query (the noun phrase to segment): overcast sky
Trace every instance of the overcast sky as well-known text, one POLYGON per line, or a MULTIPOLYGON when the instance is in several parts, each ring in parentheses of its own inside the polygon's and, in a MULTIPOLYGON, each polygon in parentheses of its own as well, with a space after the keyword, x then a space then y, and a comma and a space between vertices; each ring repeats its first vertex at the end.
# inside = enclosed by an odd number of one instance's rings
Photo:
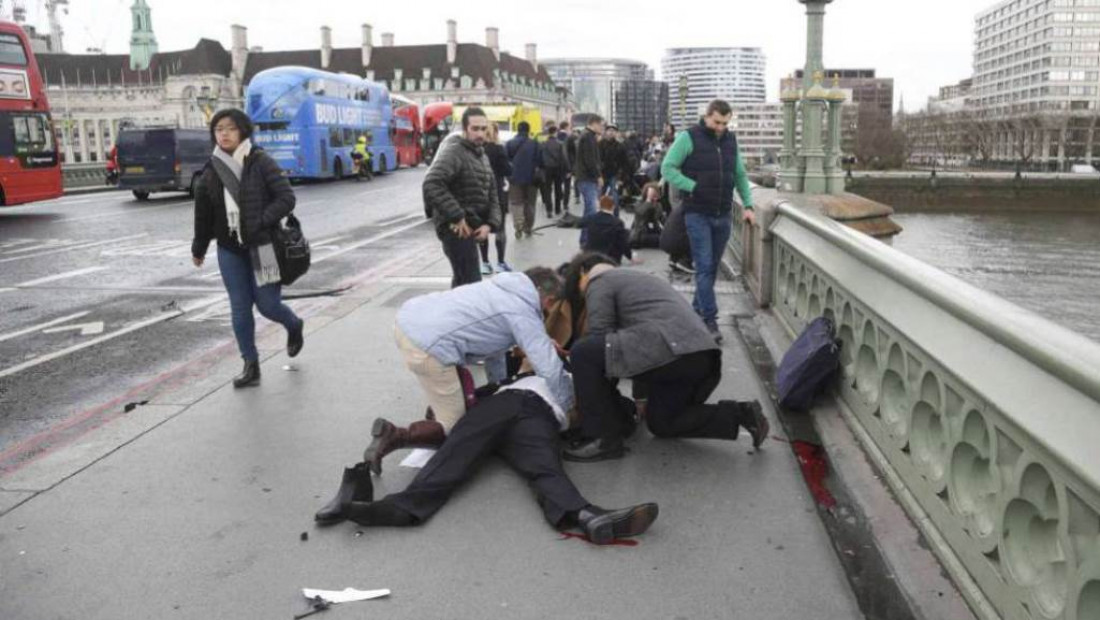
MULTIPOLYGON (((665 48, 693 46, 761 47, 767 57, 768 99, 778 98, 778 79, 805 64, 805 8, 796 0, 676 0, 671 2, 612 0, 560 0, 556 2, 525 3, 515 0, 414 0, 409 2, 368 0, 147 0, 160 50, 171 51, 193 47, 200 37, 213 38, 230 47, 230 23, 248 26, 249 45, 271 50, 319 48, 321 25, 332 26, 335 47, 359 46, 361 23, 372 23, 377 46, 383 32, 394 32, 397 45, 445 42, 447 18, 457 20, 459 42, 485 43, 485 27, 498 26, 502 48, 522 58, 525 43, 536 42, 540 58, 593 56, 629 58, 648 62, 658 73, 665 48)), ((903 95, 907 111, 921 107, 939 87, 971 76, 974 16, 997 2, 993 0, 837 0, 827 8, 824 58, 827 67, 876 69, 880 76, 895 78, 895 106, 903 95)), ((64 19, 66 51, 82 53, 91 46, 110 53, 128 52, 131 0, 73 0, 64 19)), ((31 20, 45 27, 47 21, 34 0, 26 0, 31 20)))

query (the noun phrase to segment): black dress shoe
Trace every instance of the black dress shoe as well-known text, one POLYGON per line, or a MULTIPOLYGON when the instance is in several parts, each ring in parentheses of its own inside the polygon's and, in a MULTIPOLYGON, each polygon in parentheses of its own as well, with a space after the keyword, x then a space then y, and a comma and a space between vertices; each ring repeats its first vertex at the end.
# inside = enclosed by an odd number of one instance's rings
POLYGON ((740 425, 748 431, 752 436, 754 448, 759 448, 768 436, 770 431, 770 424, 767 418, 764 414, 761 404, 757 401, 753 401, 748 403, 741 403, 741 418, 740 425))
POLYGON ((259 362, 258 361, 246 361, 243 368, 242 373, 233 379, 233 387, 239 388, 256 385, 260 384, 261 375, 259 362))
POLYGON ((370 474, 370 470, 366 463, 359 463, 352 467, 345 469, 341 484, 334 498, 315 514, 315 521, 323 525, 327 525, 337 523, 348 518, 347 511, 351 502, 368 502, 373 501, 373 486, 370 474))
POLYGON ((287 355, 292 358, 297 356, 300 352, 304 344, 304 321, 300 320, 297 328, 288 330, 287 355))
POLYGON ((591 505, 580 511, 577 518, 579 526, 593 544, 606 545, 617 539, 636 536, 644 533, 656 519, 659 511, 657 503, 646 503, 631 507, 615 510, 607 510, 591 505))
POLYGON ((574 462, 594 462, 621 458, 627 453, 621 439, 584 439, 564 449, 562 456, 563 460, 574 462))

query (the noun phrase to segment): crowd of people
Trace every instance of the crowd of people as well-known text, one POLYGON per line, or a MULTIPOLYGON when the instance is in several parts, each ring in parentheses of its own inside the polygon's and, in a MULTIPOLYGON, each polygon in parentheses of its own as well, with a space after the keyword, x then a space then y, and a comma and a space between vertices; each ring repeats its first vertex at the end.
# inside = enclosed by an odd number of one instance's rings
MULTIPOLYGON (((744 430, 758 449, 769 434, 769 424, 758 401, 709 400, 721 380, 722 352, 714 285, 719 258, 731 232, 735 191, 741 196, 745 221, 753 221, 752 196, 729 123, 731 107, 721 100, 712 102, 698 125, 677 134, 672 127, 646 141, 631 132, 621 135, 597 116, 572 133, 567 123, 549 126, 540 138, 524 123, 505 145, 481 108, 466 108, 460 134, 441 147, 423 182, 423 202, 452 269, 452 289, 410 299, 398 310, 394 331, 396 345, 429 404, 423 418, 405 427, 381 416, 375 420, 362 462, 345 470, 337 495, 314 515, 317 522, 327 525, 349 519, 366 526, 414 526, 430 518, 487 455, 497 454, 532 484, 547 521, 555 528, 578 528, 597 545, 644 533, 658 516, 658 505, 650 501, 619 509, 606 509, 585 499, 564 471, 561 461, 592 462, 625 457, 626 443, 643 423, 655 437, 736 440, 744 430), (540 196, 547 219, 568 220, 571 188, 583 206, 579 238, 580 251, 570 263, 514 272, 505 260, 508 214, 516 241, 535 235, 540 196), (664 279, 620 265, 635 260, 633 250, 664 238, 677 219, 695 270, 696 290, 691 304, 664 279), (375 499, 371 475, 381 475, 385 456, 408 446, 437 449, 405 490, 375 499), (629 232, 620 218, 620 206, 632 203, 636 221, 629 232), (483 364, 486 383, 477 387, 470 366, 483 364), (496 265, 488 260, 488 237, 495 236, 496 265), (620 393, 619 382, 631 381, 631 398, 620 393)), ((217 239, 219 265, 231 301, 233 326, 246 367, 234 386, 255 385, 259 380, 252 307, 288 329, 288 354, 296 356, 303 346, 303 321, 281 302, 278 268, 270 257, 271 229, 294 208, 294 194, 272 159, 250 144, 251 122, 241 111, 233 110, 215 114, 210 129, 216 146, 196 197, 194 261, 200 267, 211 240, 217 239)))

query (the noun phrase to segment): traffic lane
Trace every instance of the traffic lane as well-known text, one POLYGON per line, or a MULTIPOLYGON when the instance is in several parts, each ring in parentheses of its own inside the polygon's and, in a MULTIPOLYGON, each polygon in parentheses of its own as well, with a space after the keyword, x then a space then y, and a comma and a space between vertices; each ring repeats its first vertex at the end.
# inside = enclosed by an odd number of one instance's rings
MULTIPOLYGON (((128 294, 109 300, 87 314, 79 314, 64 321, 4 339, 8 334, 0 334, 0 360, 8 360, 0 370, 0 453, 50 428, 74 420, 150 383, 159 381, 196 358, 209 354, 235 360, 238 354, 232 332, 229 304, 223 292, 216 296, 149 294, 128 294)), ((391 260, 422 254, 424 246, 435 241, 431 227, 420 225, 403 234, 385 238, 342 255, 343 260, 321 261, 320 269, 330 269, 345 282, 359 278, 391 260), (347 264, 358 265, 364 272, 351 274, 347 264)), ((287 304, 307 320, 334 300, 329 297, 288 298, 287 304)), ((272 326, 279 335, 280 329, 256 314, 257 334, 272 326)), ((311 359, 307 349, 295 363, 322 363, 311 359)), ((285 290, 290 297, 300 292, 294 287, 285 290)))
MULTIPOLYGON (((91 321, 99 327, 79 330, 81 334, 111 332, 147 320, 161 312, 182 308, 212 298, 225 299, 225 291, 213 252, 200 270, 191 265, 189 242, 179 242, 164 248, 137 245, 131 253, 117 247, 100 253, 108 256, 95 265, 44 277, 23 288, 0 290, 0 359, 21 360, 40 357, 67 348, 71 344, 53 333, 74 327, 91 321)), ((410 240, 431 237, 431 228, 419 214, 408 214, 385 226, 369 225, 328 240, 319 238, 314 246, 312 268, 287 293, 310 295, 341 289, 352 275, 369 270, 382 261, 401 253, 410 240)), ((11 364, 0 363, 0 374, 11 364)))
MULTIPOLYGON (((25 227, 0 227, 0 288, 12 286, 24 281, 55 274, 74 271, 96 264, 96 259, 124 256, 185 258, 185 264, 176 265, 167 275, 180 276, 190 268, 190 241, 193 231, 193 212, 189 203, 167 202, 162 210, 151 213, 138 210, 121 217, 65 225, 61 222, 43 229, 38 237, 25 227)), ((422 174, 412 171, 387 175, 367 184, 348 182, 299 186, 297 214, 310 240, 324 240, 343 236, 357 227, 385 223, 409 213, 422 213, 419 187, 422 174)))

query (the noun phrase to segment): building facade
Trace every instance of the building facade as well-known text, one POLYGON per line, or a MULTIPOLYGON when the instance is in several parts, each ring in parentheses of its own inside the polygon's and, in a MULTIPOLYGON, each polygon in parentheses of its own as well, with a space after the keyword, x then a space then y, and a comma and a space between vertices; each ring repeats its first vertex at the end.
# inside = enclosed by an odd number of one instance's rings
POLYGON ((985 164, 1063 170, 1075 163, 1097 162, 1097 126, 1100 115, 1100 0, 1004 0, 979 13, 975 19, 974 71, 971 104, 976 117, 973 130, 978 144, 978 159, 985 164))
POLYGON ((159 53, 152 27, 151 10, 144 0, 136 0, 131 8, 133 19, 130 54, 81 54, 47 53, 36 54, 53 112, 55 129, 64 164, 104 162, 122 128, 154 126, 204 128, 215 111, 229 107, 243 108, 244 91, 250 78, 263 69, 288 65, 300 65, 336 72, 351 73, 383 84, 391 91, 423 104, 448 100, 460 104, 519 104, 539 108, 544 121, 569 119, 574 112, 571 93, 557 85, 537 59, 535 44, 526 44, 524 59, 499 50, 499 30, 487 28, 485 45, 457 43, 457 23, 448 21, 445 44, 395 47, 393 34, 383 34, 381 47, 373 46, 371 25, 361 26, 362 45, 354 48, 332 48, 331 29, 323 26, 318 49, 267 52, 248 46, 246 27, 231 26, 232 47, 228 51, 217 41, 203 39, 191 50, 159 53))
POLYGON ((623 130, 632 130, 644 135, 658 134, 667 120, 669 91, 666 83, 654 80, 653 71, 644 63, 630 60, 591 58, 587 59, 550 59, 543 62, 554 81, 571 92, 578 112, 597 113, 623 130))
POLYGON ((733 111, 729 127, 736 135, 740 152, 747 166, 778 163, 779 154, 783 147, 784 111, 782 103, 733 103, 733 111))
POLYGON ((670 100, 669 119, 679 128, 696 124, 710 101, 720 98, 733 103, 763 103, 766 99, 766 58, 760 48, 672 48, 667 50, 662 62, 662 80, 669 84, 670 100))
POLYGON ((322 27, 320 45, 317 49, 267 52, 248 48, 246 28, 233 25, 233 65, 242 67, 242 82, 245 87, 256 73, 269 68, 288 65, 306 66, 327 71, 352 73, 383 84, 393 93, 402 95, 422 105, 433 102, 448 101, 458 104, 520 104, 539 109, 544 121, 568 119, 575 110, 570 95, 558 87, 543 64, 538 61, 536 44, 526 44, 523 59, 500 50, 498 28, 487 28, 485 45, 458 42, 456 21, 448 20, 446 43, 433 45, 395 46, 393 33, 382 33, 380 46, 374 46, 372 25, 361 25, 361 46, 354 48, 332 48, 330 27, 322 27))

